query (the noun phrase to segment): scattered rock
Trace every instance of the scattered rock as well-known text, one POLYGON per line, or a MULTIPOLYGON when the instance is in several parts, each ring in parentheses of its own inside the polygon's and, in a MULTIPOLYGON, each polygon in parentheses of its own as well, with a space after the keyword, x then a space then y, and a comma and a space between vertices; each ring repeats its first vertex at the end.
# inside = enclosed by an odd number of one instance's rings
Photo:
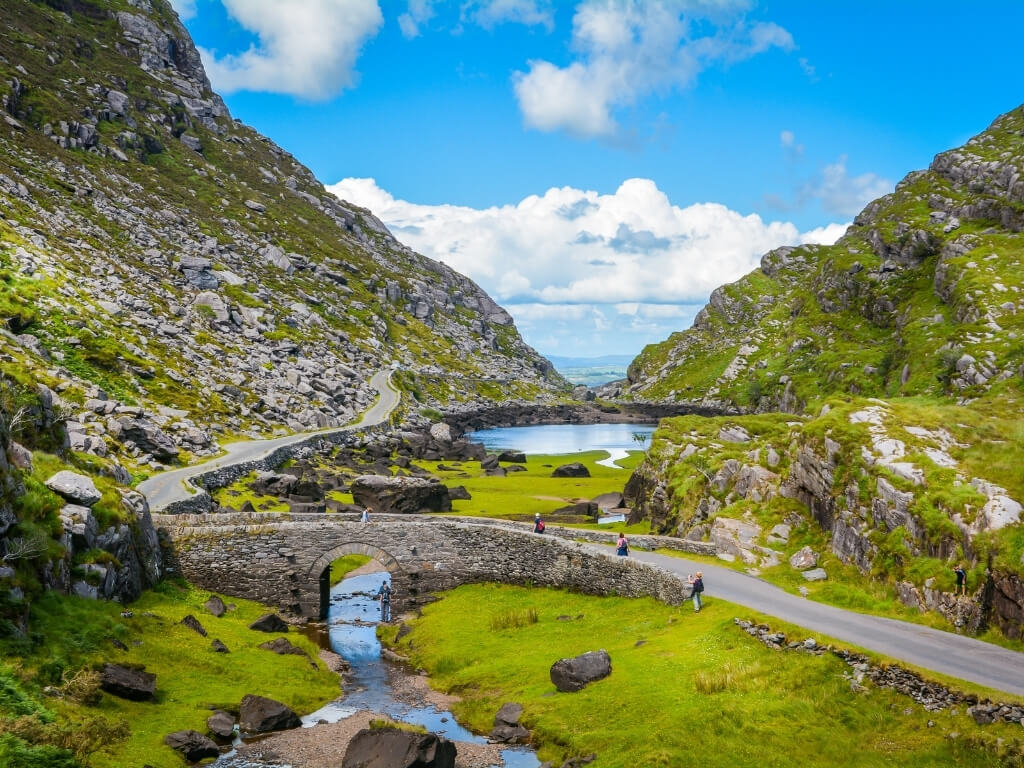
POLYGON ((827 579, 827 572, 822 568, 815 568, 810 570, 805 571, 801 574, 806 581, 819 581, 827 579))
POLYGON ((289 628, 288 624, 281 619, 277 614, 269 613, 261 617, 248 626, 250 629, 263 632, 272 633, 287 633, 289 628))
POLYGON ((204 604, 204 608, 211 614, 218 618, 224 615, 227 609, 225 604, 219 596, 213 594, 204 604))
POLYGON ((575 692, 583 689, 587 684, 604 678, 612 673, 610 656, 603 650, 588 652, 574 658, 563 658, 553 664, 550 670, 550 678, 560 692, 575 692))
POLYGON ((317 666, 306 651, 294 645, 286 638, 282 637, 260 644, 259 648, 265 650, 271 651, 279 655, 296 655, 304 657, 315 667, 317 666))
POLYGON ((494 719, 494 725, 489 737, 493 741, 512 744, 525 743, 529 738, 530 733, 524 726, 520 725, 519 720, 524 709, 520 704, 508 702, 502 705, 494 719))
POLYGON ((217 710, 207 718, 207 726, 210 731, 215 736, 222 739, 230 739, 233 737, 236 720, 234 716, 223 710, 217 710))
POLYGON ((180 623, 185 626, 191 629, 203 637, 207 637, 207 632, 201 624, 193 615, 189 614, 182 619, 180 623))
POLYGON ((792 555, 788 560, 792 568, 801 571, 816 567, 818 563, 818 554, 814 552, 810 546, 805 546, 792 555))
POLYGON ((591 477, 590 473, 587 467, 583 464, 579 462, 575 462, 563 465, 554 469, 552 473, 552 477, 591 477))
POLYGON ((527 460, 525 453, 518 451, 504 451, 498 454, 497 458, 500 462, 524 464, 528 461, 527 460))
POLYGON ((193 730, 182 730, 164 736, 164 743, 182 755, 186 761, 193 763, 208 758, 214 758, 220 755, 220 749, 211 739, 193 730))
POLYGON ((221 653, 229 653, 230 651, 224 643, 218 639, 214 639, 212 642, 211 647, 214 652, 221 653))
POLYGON ((145 672, 144 668, 138 669, 110 663, 105 663, 102 668, 100 676, 100 688, 106 692, 118 697, 134 701, 150 700, 155 696, 156 684, 156 675, 145 672))
POLYGON ((243 732, 251 734, 296 728, 301 726, 301 720, 293 710, 282 703, 271 699, 251 694, 247 694, 241 701, 239 723, 240 727, 243 732))
POLYGON ((362 506, 370 506, 378 513, 390 513, 411 514, 423 512, 443 512, 451 510, 451 497, 448 487, 433 478, 399 476, 361 475, 351 482, 351 490, 355 504, 362 506))

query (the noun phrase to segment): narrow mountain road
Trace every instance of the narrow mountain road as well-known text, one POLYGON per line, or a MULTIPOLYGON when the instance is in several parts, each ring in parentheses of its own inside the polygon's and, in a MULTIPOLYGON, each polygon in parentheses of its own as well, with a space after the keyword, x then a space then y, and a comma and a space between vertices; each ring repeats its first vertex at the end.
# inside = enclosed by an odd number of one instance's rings
POLYGON ((259 459, 281 447, 304 441, 314 436, 354 430, 379 424, 387 420, 399 403, 400 395, 390 382, 391 369, 378 372, 371 377, 370 384, 380 393, 377 402, 364 413, 360 421, 345 426, 312 432, 300 433, 272 439, 239 441, 225 446, 226 454, 195 465, 161 473, 140 483, 137 489, 146 496, 152 510, 158 512, 175 502, 187 499, 192 495, 185 484, 186 480, 213 469, 259 459))
MULTIPOLYGON (((1024 697, 1024 654, 969 637, 897 620, 853 612, 796 596, 762 580, 734 570, 675 557, 634 550, 631 555, 634 559, 660 567, 684 578, 699 570, 703 572, 706 588, 705 597, 713 601, 717 597, 898 660, 956 678, 1024 697)), ((606 552, 606 547, 595 547, 606 552)))

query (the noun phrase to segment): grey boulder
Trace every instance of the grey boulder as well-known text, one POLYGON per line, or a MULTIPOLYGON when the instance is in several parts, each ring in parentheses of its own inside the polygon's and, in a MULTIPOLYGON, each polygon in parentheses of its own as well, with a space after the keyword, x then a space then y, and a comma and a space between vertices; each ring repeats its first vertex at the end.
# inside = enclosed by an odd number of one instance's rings
POLYGON ((101 499, 102 495, 96 487, 91 478, 68 470, 63 470, 50 477, 45 483, 46 487, 73 503, 87 507, 91 507, 101 499))
POLYGON ((242 731, 251 734, 296 728, 301 726, 301 721, 296 713, 290 708, 284 704, 275 700, 259 696, 248 694, 241 700, 239 724, 242 731))
POLYGON ((182 730, 164 736, 164 743, 182 755, 186 761, 193 763, 208 758, 214 758, 220 755, 220 750, 216 743, 207 737, 193 730, 182 730))
POLYGON ((142 669, 137 669, 115 664, 108 663, 103 665, 100 676, 100 686, 102 690, 120 698, 135 701, 142 701, 152 699, 155 694, 155 687, 156 675, 146 672, 142 669))
POLYGON ((610 656, 603 650, 588 652, 573 658, 563 658, 553 664, 550 670, 550 678, 560 692, 576 692, 583 689, 587 684, 604 678, 612 673, 610 656))
POLYGON ((524 743, 529 739, 530 732, 518 722, 523 712, 523 708, 519 703, 506 702, 499 710, 494 719, 494 725, 490 734, 490 739, 494 741, 513 744, 524 743))
POLYGON ((591 477, 588 468, 580 462, 575 462, 563 465, 554 469, 552 473, 552 477, 591 477))
POLYGON ((351 492, 356 505, 365 507, 369 506, 377 513, 415 514, 421 512, 445 512, 451 510, 451 497, 447 486, 432 478, 398 476, 364 475, 356 478, 351 482, 351 492))
POLYGON ((288 632, 288 625, 278 615, 272 613, 264 615, 248 626, 250 629, 263 632, 271 633, 288 632))
POLYGON ((207 718, 207 726, 210 732, 216 737, 223 739, 229 739, 233 737, 236 721, 234 716, 223 710, 216 710, 211 716, 207 718))

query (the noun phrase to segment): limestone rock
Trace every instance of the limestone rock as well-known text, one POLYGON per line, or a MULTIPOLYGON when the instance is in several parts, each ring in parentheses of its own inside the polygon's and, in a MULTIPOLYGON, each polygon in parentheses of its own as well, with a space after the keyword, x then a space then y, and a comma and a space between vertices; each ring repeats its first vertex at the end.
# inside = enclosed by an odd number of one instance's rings
POLYGON ((814 552, 810 546, 805 546, 792 555, 789 559, 791 567, 800 571, 804 571, 816 567, 818 563, 818 555, 814 552))
POLYGON ((563 658, 553 664, 550 670, 550 678, 558 690, 562 692, 575 692, 583 689, 587 684, 604 678, 610 675, 612 670, 610 657, 606 651, 600 650, 585 653, 573 658, 563 658))
POLYGON ((758 555, 753 552, 761 532, 760 526, 736 519, 719 516, 714 519, 710 534, 710 539, 715 546, 717 553, 729 554, 740 558, 745 562, 752 564, 758 562, 758 555))
POLYGON ((234 734, 234 727, 236 723, 235 717, 229 713, 222 710, 216 710, 212 715, 207 718, 207 726, 209 730, 215 736, 222 739, 231 739, 234 734))
POLYGON ((224 615, 226 611, 226 607, 222 599, 218 595, 213 595, 204 603, 204 607, 209 613, 218 618, 224 615))
POLYGON ((87 507, 91 507, 101 499, 102 495, 96 487, 91 478, 68 470, 62 470, 50 477, 45 483, 48 488, 69 501, 87 507))
POLYGON ((827 572, 822 568, 814 568, 814 569, 803 571, 801 574, 806 581, 821 581, 827 579, 827 572))
POLYGON ((525 743, 529 738, 529 730, 518 723, 524 709, 521 704, 508 702, 502 705, 494 719, 494 725, 489 737, 493 741, 512 744, 525 743))

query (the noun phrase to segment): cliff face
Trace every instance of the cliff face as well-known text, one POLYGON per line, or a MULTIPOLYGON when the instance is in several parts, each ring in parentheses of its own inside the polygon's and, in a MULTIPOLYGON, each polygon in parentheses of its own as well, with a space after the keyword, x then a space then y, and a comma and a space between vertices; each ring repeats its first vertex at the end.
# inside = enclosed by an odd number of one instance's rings
POLYGON ((6 364, 49 386, 73 410, 72 447, 100 456, 117 452, 125 460, 168 462, 179 452, 212 453, 220 433, 258 434, 281 428, 299 430, 345 423, 370 402, 366 382, 374 370, 398 363, 400 384, 433 408, 506 396, 532 399, 553 393, 565 385, 546 361, 521 340, 509 315, 471 280, 402 246, 370 212, 335 198, 290 154, 232 117, 210 85, 189 35, 165 0, 12 0, 0 6, 0 90, 3 110, 0 133, 0 316, 6 327, 0 340, 6 364))
POLYGON ((1024 110, 1016 108, 961 148, 938 155, 928 170, 907 175, 893 193, 868 205, 836 245, 777 249, 764 256, 759 270, 714 292, 692 327, 648 348, 630 365, 628 393, 638 399, 691 403, 748 415, 709 420, 667 419, 654 437, 649 458, 632 478, 629 489, 638 517, 647 517, 660 531, 717 542, 719 550, 786 582, 788 572, 807 569, 808 557, 786 563, 806 545, 837 578, 856 584, 868 577, 888 583, 892 596, 917 609, 939 611, 957 625, 974 629, 989 619, 1011 636, 1021 636, 1024 599, 1021 581, 1024 438, 1019 426, 1024 393, 1024 234, 1024 110), (974 600, 956 600, 951 596, 953 563, 969 564, 974 600))

